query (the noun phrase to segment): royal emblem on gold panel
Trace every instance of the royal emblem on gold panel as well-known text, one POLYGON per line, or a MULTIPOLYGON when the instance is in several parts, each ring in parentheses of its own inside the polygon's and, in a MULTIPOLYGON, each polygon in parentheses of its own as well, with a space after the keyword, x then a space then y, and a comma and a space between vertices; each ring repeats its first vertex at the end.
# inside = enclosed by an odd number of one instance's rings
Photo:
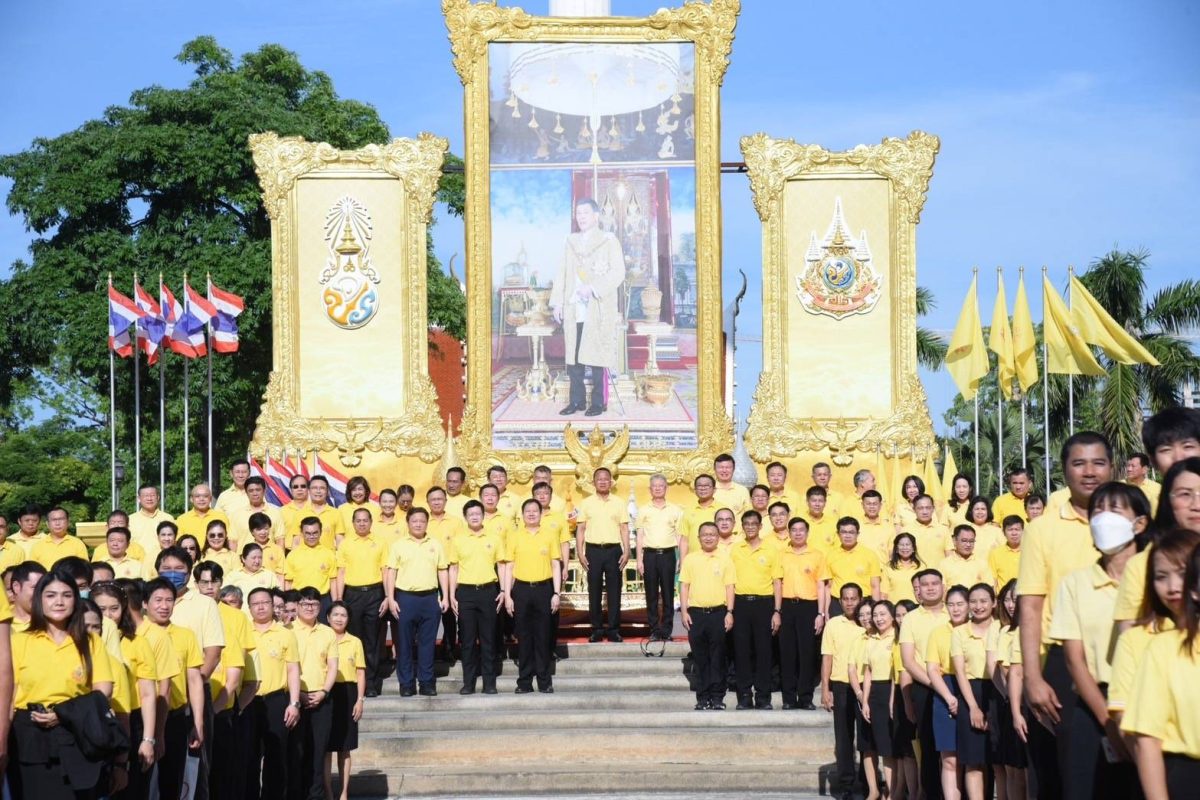
POLYGON ((319 282, 325 287, 322 298, 326 314, 332 323, 344 329, 356 329, 364 326, 378 313, 379 301, 376 286, 381 280, 371 264, 370 245, 373 231, 371 217, 364 205, 352 197, 346 196, 337 201, 327 213, 325 223, 325 238, 329 252, 319 282))
POLYGON ((834 214, 824 238, 818 242, 816 231, 810 232, 810 241, 804 257, 805 269, 795 277, 798 298, 805 309, 812 313, 839 318, 853 314, 868 313, 874 307, 881 295, 881 279, 871 266, 872 257, 865 229, 856 238, 852 235, 844 217, 841 198, 835 199, 834 214))

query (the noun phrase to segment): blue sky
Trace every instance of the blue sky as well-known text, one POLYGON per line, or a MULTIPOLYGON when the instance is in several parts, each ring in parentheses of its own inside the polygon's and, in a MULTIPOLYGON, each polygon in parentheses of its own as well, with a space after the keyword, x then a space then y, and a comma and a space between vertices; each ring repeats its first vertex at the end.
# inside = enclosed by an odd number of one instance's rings
MULTIPOLYGON (((965 3, 940 0, 906 4, 847 0, 837 3, 745 0, 723 92, 722 159, 739 161, 738 138, 757 131, 841 149, 922 128, 941 137, 942 147, 918 235, 919 282, 933 289, 939 306, 925 324, 947 332, 954 324, 974 265, 981 267, 980 313, 990 316, 996 265, 1005 265, 1010 300, 1014 296, 1017 265, 1029 267, 1035 319, 1040 319, 1039 268, 1046 263, 1061 286, 1068 263, 1080 268, 1115 246, 1151 251, 1150 289, 1200 273, 1200 5, 1184 0, 965 3)), ((210 0, 194 3, 11 0, 0 5, 0 153, 25 149, 34 138, 69 131, 148 84, 184 86, 192 75, 172 59, 186 40, 207 33, 238 55, 273 41, 297 52, 307 67, 329 72, 340 94, 374 104, 396 137, 428 130, 449 137, 454 151, 462 153, 462 95, 436 0, 343 0, 333 5, 309 0, 210 0)), ((738 332, 758 336, 760 230, 744 176, 723 178, 725 300, 735 293, 741 268, 752 282, 738 332)), ((29 237, 19 220, 0 213, 0 270, 27 253, 29 237)), ((757 343, 747 341, 739 351, 738 400, 745 414, 761 360, 757 343)), ((434 235, 443 264, 463 248, 461 224, 443 215, 434 235)), ((952 382, 944 374, 924 376, 936 425, 954 395, 952 382)), ((612 0, 615 14, 644 15, 673 0, 612 0)), ((545 13, 546 0, 526 0, 527 11, 545 13)))

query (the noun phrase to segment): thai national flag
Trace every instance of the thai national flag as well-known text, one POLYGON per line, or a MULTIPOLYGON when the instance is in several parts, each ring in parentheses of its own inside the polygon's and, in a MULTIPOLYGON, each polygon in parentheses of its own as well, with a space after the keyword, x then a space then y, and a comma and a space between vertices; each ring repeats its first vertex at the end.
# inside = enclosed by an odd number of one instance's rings
POLYGON ((154 299, 140 284, 135 281, 135 294, 134 299, 137 306, 143 313, 137 324, 137 331, 138 349, 142 352, 147 354, 149 364, 154 364, 157 360, 157 353, 165 332, 166 325, 159 305, 154 299))
POLYGON ((290 501, 290 494, 279 485, 272 477, 252 456, 248 458, 252 476, 257 476, 263 479, 266 485, 266 502, 281 507, 290 501))
POLYGON ((345 475, 335 469, 327 462, 322 459, 319 453, 315 453, 315 466, 316 474, 324 475, 328 481, 329 487, 330 503, 335 506, 340 506, 347 501, 346 487, 348 479, 345 475))
POLYGON ((191 347, 197 357, 207 355, 207 348, 203 332, 204 328, 217 314, 215 307, 210 303, 206 297, 195 290, 189 284, 185 284, 184 301, 184 312, 177 325, 177 331, 176 338, 184 342, 187 346, 191 347))
POLYGON ((242 298, 219 288, 209 281, 209 300, 218 312, 212 321, 212 345, 215 351, 221 353, 232 353, 237 351, 239 343, 236 319, 244 309, 244 303, 242 298))
POLYGON ((287 465, 268 456, 266 463, 266 479, 269 487, 275 486, 277 495, 281 498, 281 506, 291 501, 292 497, 290 487, 290 483, 295 474, 287 465))
POLYGON ((129 329, 142 317, 143 313, 132 300, 118 291, 110 284, 108 289, 109 301, 108 342, 110 350, 122 357, 129 357, 133 351, 132 337, 129 329))
POLYGON ((196 357, 195 349, 188 339, 186 329, 182 323, 185 312, 183 306, 175 297, 166 284, 160 284, 160 306, 165 326, 164 338, 165 344, 171 351, 189 358, 196 357))

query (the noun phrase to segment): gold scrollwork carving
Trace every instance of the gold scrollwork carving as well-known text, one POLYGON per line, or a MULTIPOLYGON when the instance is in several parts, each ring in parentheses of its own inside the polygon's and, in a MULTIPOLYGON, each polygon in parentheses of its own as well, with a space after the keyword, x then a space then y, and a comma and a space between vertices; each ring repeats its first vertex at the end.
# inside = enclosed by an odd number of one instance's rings
POLYGON ((354 151, 341 151, 326 143, 314 143, 269 132, 252 135, 249 142, 273 230, 272 294, 273 298, 273 367, 251 445, 251 453, 281 457, 288 453, 336 450, 344 467, 358 467, 365 451, 415 455, 428 464, 439 459, 445 444, 436 392, 428 374, 426 317, 426 226, 431 218, 434 199, 448 140, 425 132, 415 139, 396 139, 384 145, 372 144, 354 151), (292 253, 296 226, 293 191, 298 179, 308 173, 336 167, 378 170, 400 180, 406 195, 404 273, 401 278, 409 287, 405 309, 407 329, 399 353, 404 369, 404 413, 393 418, 359 419, 306 418, 300 414, 297 351, 299 330, 290 310, 297 287, 292 253))

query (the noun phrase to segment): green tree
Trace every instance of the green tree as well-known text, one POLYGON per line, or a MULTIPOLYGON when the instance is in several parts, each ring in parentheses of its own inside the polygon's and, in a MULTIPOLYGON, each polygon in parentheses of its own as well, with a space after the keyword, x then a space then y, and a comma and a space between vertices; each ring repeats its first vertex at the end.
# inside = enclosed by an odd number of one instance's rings
MULTIPOLYGON (((937 370, 943 365, 947 349, 947 343, 931 330, 918 325, 916 333, 917 360, 920 365, 932 370, 937 370)), ((936 302, 931 291, 925 287, 917 287, 916 300, 916 312, 918 317, 927 316, 936 306, 936 302)))
MULTIPOLYGON (((6 205, 35 236, 31 259, 17 261, 0 288, 0 404, 9 439, 26 417, 21 404, 58 392, 78 401, 70 416, 56 415, 56 424, 77 428, 107 450, 108 356, 104 349, 107 321, 104 293, 108 274, 123 292, 130 293, 135 270, 153 294, 160 274, 177 291, 186 272, 193 287, 202 288, 206 277, 246 299, 246 310, 239 319, 241 347, 237 355, 214 357, 214 438, 218 464, 243 451, 250 438, 271 363, 270 228, 247 143, 249 134, 269 130, 351 149, 388 140, 389 131, 371 105, 338 97, 327 74, 305 69, 294 53, 270 43, 237 59, 209 36, 185 43, 177 60, 194 68, 195 78, 182 90, 153 86, 133 92, 128 105, 110 107, 102 116, 58 137, 36 139, 25 152, 0 157, 0 173, 14 180, 6 205)), ((168 506, 177 509, 184 498, 181 358, 166 356, 167 410, 168 506)), ((457 287, 430 258, 430 316, 462 336, 465 303, 457 287)), ((148 375, 143 361, 141 402, 145 411, 142 480, 158 479, 157 376, 148 375)), ((197 362, 191 368, 191 480, 202 474, 204 368, 197 362)), ((119 361, 118 409, 133 409, 130 361, 119 361)), ((445 181, 440 197, 454 213, 462 213, 461 178, 445 181)), ((102 468, 86 497, 107 506, 107 476, 102 468)), ((122 459, 131 466, 129 414, 121 414, 122 459)), ((48 485, 39 500, 49 503, 60 499, 48 485)))

